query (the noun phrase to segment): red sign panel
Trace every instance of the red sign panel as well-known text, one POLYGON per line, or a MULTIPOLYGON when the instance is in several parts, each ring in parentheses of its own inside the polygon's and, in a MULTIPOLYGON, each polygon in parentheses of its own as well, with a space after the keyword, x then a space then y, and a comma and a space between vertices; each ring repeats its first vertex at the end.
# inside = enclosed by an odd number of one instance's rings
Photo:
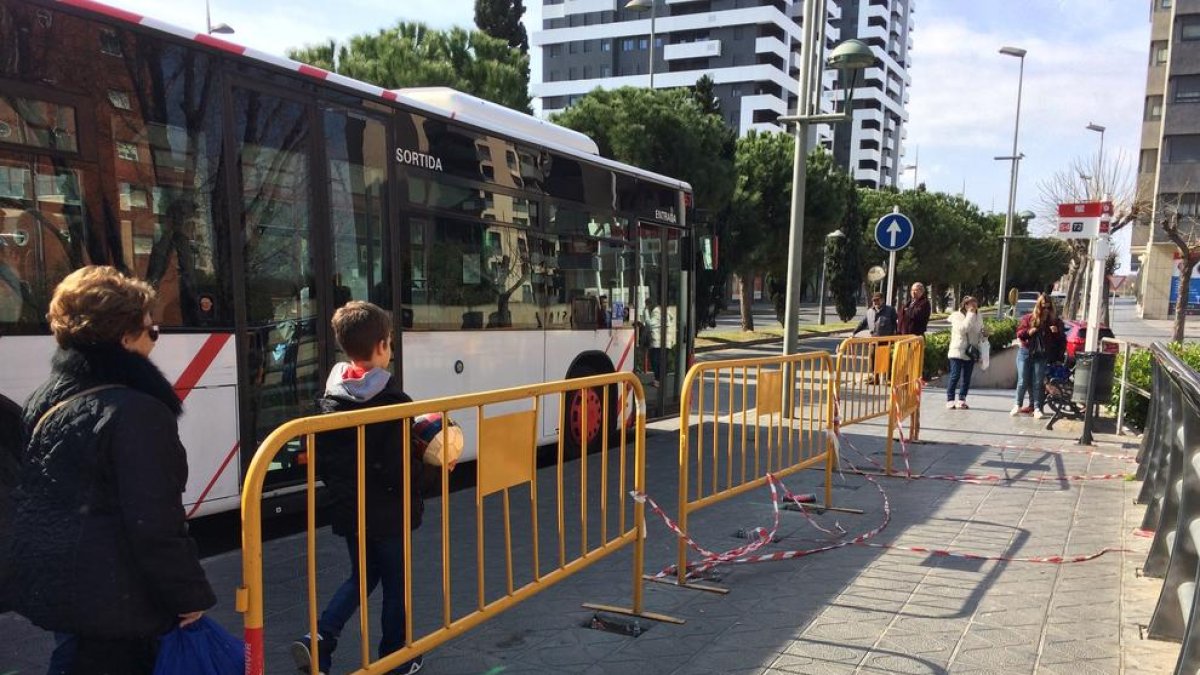
POLYGON ((1060 204, 1058 207, 1058 214, 1060 218, 1097 218, 1107 216, 1111 216, 1113 212, 1113 207, 1112 202, 1085 202, 1083 203, 1060 204))

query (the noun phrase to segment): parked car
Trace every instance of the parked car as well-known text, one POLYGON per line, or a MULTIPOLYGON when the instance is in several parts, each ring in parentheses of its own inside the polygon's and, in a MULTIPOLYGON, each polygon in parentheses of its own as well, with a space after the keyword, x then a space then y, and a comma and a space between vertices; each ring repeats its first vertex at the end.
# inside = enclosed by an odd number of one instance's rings
MULTIPOLYGON (((1073 360, 1077 352, 1083 352, 1087 336, 1087 323, 1083 321, 1065 321, 1067 342, 1067 361, 1073 360)), ((1119 352, 1118 344, 1113 343, 1106 343, 1100 342, 1101 352, 1115 354, 1119 352)), ((1100 330, 1100 338, 1113 338, 1114 334, 1111 328, 1101 325, 1100 330)))
POLYGON ((1017 300, 1018 298, 1018 303, 1022 300, 1030 300, 1035 301, 1039 298, 1041 294, 1035 291, 1024 291, 1018 293, 1017 300))
POLYGON ((1031 299, 1019 297, 1016 304, 1008 309, 1008 315, 1012 318, 1019 319, 1024 315, 1032 312, 1036 304, 1037 297, 1031 299))

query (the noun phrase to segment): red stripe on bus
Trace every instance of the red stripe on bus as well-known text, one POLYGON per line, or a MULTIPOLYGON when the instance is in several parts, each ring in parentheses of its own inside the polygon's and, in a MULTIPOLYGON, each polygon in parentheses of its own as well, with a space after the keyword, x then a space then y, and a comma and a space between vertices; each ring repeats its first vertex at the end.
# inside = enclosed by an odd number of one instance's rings
POLYGON ((139 25, 145 16, 120 9, 91 0, 59 0, 63 4, 74 7, 91 11, 139 25))
POLYGON ((298 69, 300 73, 308 76, 323 80, 329 76, 329 71, 311 66, 306 64, 301 64, 298 69))
POLYGON ((219 333, 210 335, 195 356, 176 381, 173 387, 181 402, 185 400, 215 359, 221 350, 231 337, 230 333, 219 333))
POLYGON ((201 44, 219 49, 237 55, 245 55, 247 48, 244 46, 205 34, 198 34, 192 39, 201 44))
POLYGON ((630 350, 636 340, 636 332, 635 330, 629 342, 626 346, 616 369, 619 373, 623 370, 623 366, 629 356, 630 350))
POLYGON ((384 99, 392 101, 398 101, 398 95, 396 92, 389 90, 385 90, 379 95, 384 99))
POLYGON ((190 518, 200 507, 220 476, 224 471, 235 456, 240 447, 240 442, 236 442, 216 472, 211 478, 201 493, 196 501, 186 515, 186 518, 190 518))

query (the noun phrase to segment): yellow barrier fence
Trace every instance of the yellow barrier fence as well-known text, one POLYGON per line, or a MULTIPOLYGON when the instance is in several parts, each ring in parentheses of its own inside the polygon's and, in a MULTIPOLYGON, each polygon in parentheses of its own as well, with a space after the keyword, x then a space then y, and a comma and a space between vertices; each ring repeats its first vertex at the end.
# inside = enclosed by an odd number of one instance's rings
POLYGON ((840 425, 849 425, 888 415, 890 410, 891 375, 893 363, 893 356, 899 343, 922 339, 907 335, 895 336, 845 339, 838 346, 836 362, 839 414, 840 425))
MULTIPOLYGON (((767 473, 782 477, 822 463, 826 474, 825 503, 831 505, 831 476, 836 463, 835 446, 827 432, 832 427, 834 366, 827 353, 807 353, 798 355, 714 361, 695 364, 686 375, 682 389, 679 450, 678 526, 687 533, 689 514, 726 499, 767 484, 767 473)), ((676 585, 687 586, 687 544, 679 539, 676 585)), ((690 585, 706 590, 719 590, 694 584, 690 585)))
POLYGON ((889 395, 889 421, 886 445, 886 470, 890 475, 893 471, 893 443, 898 427, 905 426, 900 432, 910 441, 919 441, 921 392, 924 384, 922 377, 924 350, 924 338, 913 336, 908 339, 893 343, 893 356, 891 372, 891 383, 889 395), (902 425, 901 420, 908 419, 907 425, 902 425))
MULTIPOLYGON (((474 428, 467 441, 475 445, 477 460, 458 469, 475 472, 474 509, 470 509, 467 490, 455 492, 456 508, 451 509, 450 468, 424 467, 439 474, 440 507, 425 515, 441 527, 437 532, 419 531, 421 544, 415 551, 410 496, 414 487, 412 462, 403 462, 403 509, 394 516, 404 524, 404 601, 407 617, 403 648, 372 662, 369 612, 360 611, 360 673, 382 673, 434 648, 626 546, 633 545, 632 606, 628 608, 592 605, 586 607, 666 621, 675 619, 643 611, 644 505, 629 497, 629 489, 645 492, 645 398, 641 383, 630 373, 611 374, 299 419, 283 424, 263 441, 247 470, 242 501, 243 586, 238 589, 237 607, 244 615, 248 675, 264 673, 264 595, 262 513, 263 485, 275 456, 284 448, 299 445, 307 452, 307 601, 309 630, 315 635, 321 598, 317 586, 318 555, 316 507, 318 433, 354 429, 357 435, 357 465, 359 533, 365 530, 366 424, 403 424, 403 456, 413 456, 412 418, 429 413, 441 413, 474 428), (538 484, 538 427, 544 411, 553 419, 553 406, 557 405, 558 428, 563 430, 568 402, 582 399, 584 391, 600 396, 604 418, 600 452, 568 449, 560 432, 552 485, 538 484), (513 527, 527 529, 519 547, 513 545, 513 527), (413 576, 423 570, 431 579, 416 586, 413 576), (414 596, 414 588, 421 590, 421 603, 414 596)), ((366 569, 365 539, 358 536, 358 569, 366 569)), ((366 575, 360 575, 359 607, 367 607, 366 575)), ((578 409, 585 430, 589 405, 578 409)), ((319 642, 312 653, 312 673, 316 671, 319 642)))

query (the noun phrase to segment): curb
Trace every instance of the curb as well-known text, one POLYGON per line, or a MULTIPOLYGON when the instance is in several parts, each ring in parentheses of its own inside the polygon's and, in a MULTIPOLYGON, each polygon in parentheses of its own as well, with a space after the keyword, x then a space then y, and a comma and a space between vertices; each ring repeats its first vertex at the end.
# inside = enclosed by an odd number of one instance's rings
MULTIPOLYGON (((765 338, 742 342, 708 346, 694 348, 694 353, 701 353, 769 344, 784 341, 782 337, 765 338)), ((802 334, 798 336, 798 340, 803 340, 821 337, 832 337, 843 336, 854 332, 848 329, 847 330, 822 333, 812 333, 802 334)))

